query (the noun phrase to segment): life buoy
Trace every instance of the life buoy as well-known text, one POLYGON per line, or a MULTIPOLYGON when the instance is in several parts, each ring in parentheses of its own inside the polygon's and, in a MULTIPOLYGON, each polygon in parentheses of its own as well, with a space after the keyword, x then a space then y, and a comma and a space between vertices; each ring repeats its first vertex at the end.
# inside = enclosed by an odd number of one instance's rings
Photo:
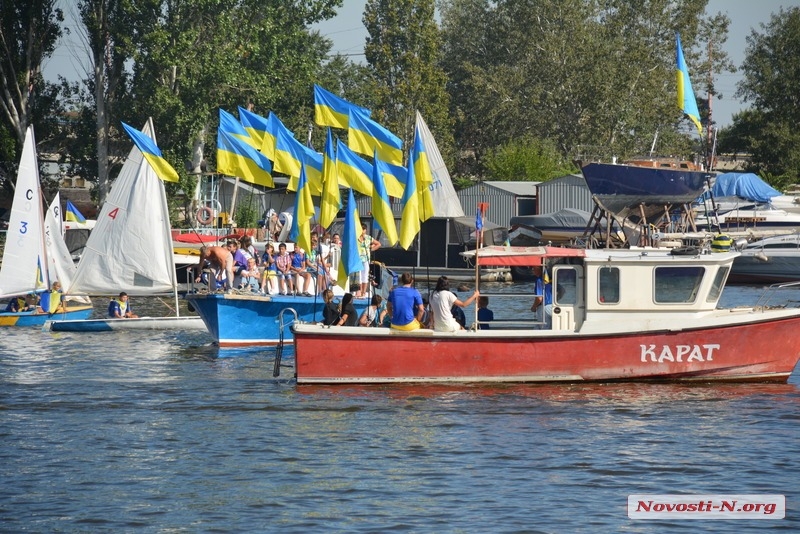
POLYGON ((208 207, 202 207, 197 211, 196 216, 196 220, 201 224, 206 225, 210 224, 213 220, 214 213, 212 209, 208 207))

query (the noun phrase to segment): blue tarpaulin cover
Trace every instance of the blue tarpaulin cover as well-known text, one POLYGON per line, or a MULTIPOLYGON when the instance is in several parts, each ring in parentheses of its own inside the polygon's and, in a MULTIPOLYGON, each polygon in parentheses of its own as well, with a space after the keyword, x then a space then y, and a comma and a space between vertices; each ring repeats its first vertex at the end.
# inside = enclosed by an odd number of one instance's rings
POLYGON ((767 202, 773 197, 782 195, 781 193, 770 186, 766 183, 758 176, 752 173, 725 173, 717 176, 711 191, 713 196, 716 198, 736 196, 755 202, 767 202))

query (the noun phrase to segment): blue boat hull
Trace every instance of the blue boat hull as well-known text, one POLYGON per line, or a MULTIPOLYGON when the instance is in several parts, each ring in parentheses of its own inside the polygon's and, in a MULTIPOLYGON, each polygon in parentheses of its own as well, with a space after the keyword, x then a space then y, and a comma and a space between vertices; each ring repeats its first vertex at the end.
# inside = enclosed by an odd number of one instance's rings
POLYGON ((645 167, 632 165, 597 163, 589 163, 581 169, 589 190, 610 210, 616 212, 628 207, 637 206, 642 203, 651 204, 680 204, 691 203, 703 193, 708 173, 701 171, 667 168, 645 167))
POLYGON ((53 314, 31 312, 0 312, 0 326, 35 326, 42 327, 46 321, 53 320, 67 320, 88 319, 91 315, 93 311, 92 306, 78 306, 74 307, 68 307, 66 312, 53 314))
MULTIPOLYGON (((290 308, 296 311, 298 320, 304 322, 321 322, 324 303, 321 298, 308 297, 243 295, 214 293, 215 294, 187 294, 186 299, 202 319, 214 340, 222 347, 243 347, 259 345, 276 345, 281 340, 280 323, 281 311, 290 308)), ((284 323, 283 338, 285 342, 293 342, 290 326, 294 319, 294 314, 287 312, 283 314, 284 323)), ((367 300, 353 301, 360 315, 367 304, 367 300)))

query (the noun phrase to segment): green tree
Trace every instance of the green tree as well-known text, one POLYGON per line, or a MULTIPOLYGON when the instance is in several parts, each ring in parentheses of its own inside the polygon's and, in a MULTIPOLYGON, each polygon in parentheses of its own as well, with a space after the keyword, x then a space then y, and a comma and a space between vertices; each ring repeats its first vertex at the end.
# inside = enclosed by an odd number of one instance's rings
POLYGON ((512 141, 500 147, 490 150, 485 159, 488 179, 506 181, 535 181, 540 182, 579 171, 575 166, 568 162, 552 142, 531 137, 524 137, 512 141))
POLYGON ((440 33, 434 18, 434 0, 369 0, 366 5, 363 21, 368 33, 365 49, 365 55, 368 63, 374 71, 377 84, 373 114, 376 119, 402 139, 405 147, 409 147, 413 139, 416 111, 420 112, 429 126, 446 161, 453 161, 452 124, 448 114, 449 97, 446 91, 446 75, 439 65, 441 52, 441 40, 440 33))
POLYGON ((51 56, 62 34, 63 11, 56 7, 56 0, 4 0, 0 5, 0 108, 2 112, 0 122, 0 162, 5 162, 0 171, 10 178, 14 175, 13 170, 28 127, 32 123, 36 128, 37 142, 51 137, 56 129, 56 113, 58 103, 54 96, 56 89, 51 85, 46 84, 42 76, 42 62, 51 56))
POLYGON ((736 115, 731 130, 725 137, 726 148, 752 153, 752 170, 775 177, 774 182, 794 182, 800 178, 800 134, 797 130, 797 125, 800 121, 800 65, 797 60, 800 55, 800 8, 794 7, 772 15, 769 23, 760 25, 762 32, 753 30, 747 39, 748 45, 742 68, 744 79, 739 83, 737 95, 752 103, 754 108, 749 112, 736 115))
POLYGON ((684 48, 691 51, 697 40, 707 0, 655 0, 633 3, 627 0, 588 2, 584 0, 510 0, 498 3, 481 0, 444 0, 441 10, 444 39, 444 66, 450 78, 451 107, 456 120, 457 143, 462 153, 472 155, 472 168, 480 168, 483 156, 492 148, 529 135, 552 140, 563 155, 574 156, 585 152, 585 147, 602 147, 608 153, 599 156, 626 156, 648 152, 655 134, 660 133, 662 150, 675 153, 664 132, 677 129, 682 120, 675 98, 675 31, 680 29, 684 48))

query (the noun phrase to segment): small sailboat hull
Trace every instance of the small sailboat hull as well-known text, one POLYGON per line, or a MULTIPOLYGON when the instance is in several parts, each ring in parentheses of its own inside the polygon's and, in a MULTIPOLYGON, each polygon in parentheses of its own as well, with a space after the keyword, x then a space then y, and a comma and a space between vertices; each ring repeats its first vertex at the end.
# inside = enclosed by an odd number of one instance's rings
POLYGON ((41 327, 48 321, 55 319, 62 319, 79 320, 86 319, 91 316, 93 310, 91 306, 80 306, 78 307, 68 307, 66 312, 53 314, 42 313, 38 313, 34 311, 12 312, 4 312, 0 313, 0 326, 36 326, 41 327))
POLYGON ((143 317, 127 319, 110 319, 66 320, 49 320, 44 325, 42 329, 57 332, 107 332, 125 330, 206 330, 205 325, 200 317, 190 316, 192 317, 143 317))

